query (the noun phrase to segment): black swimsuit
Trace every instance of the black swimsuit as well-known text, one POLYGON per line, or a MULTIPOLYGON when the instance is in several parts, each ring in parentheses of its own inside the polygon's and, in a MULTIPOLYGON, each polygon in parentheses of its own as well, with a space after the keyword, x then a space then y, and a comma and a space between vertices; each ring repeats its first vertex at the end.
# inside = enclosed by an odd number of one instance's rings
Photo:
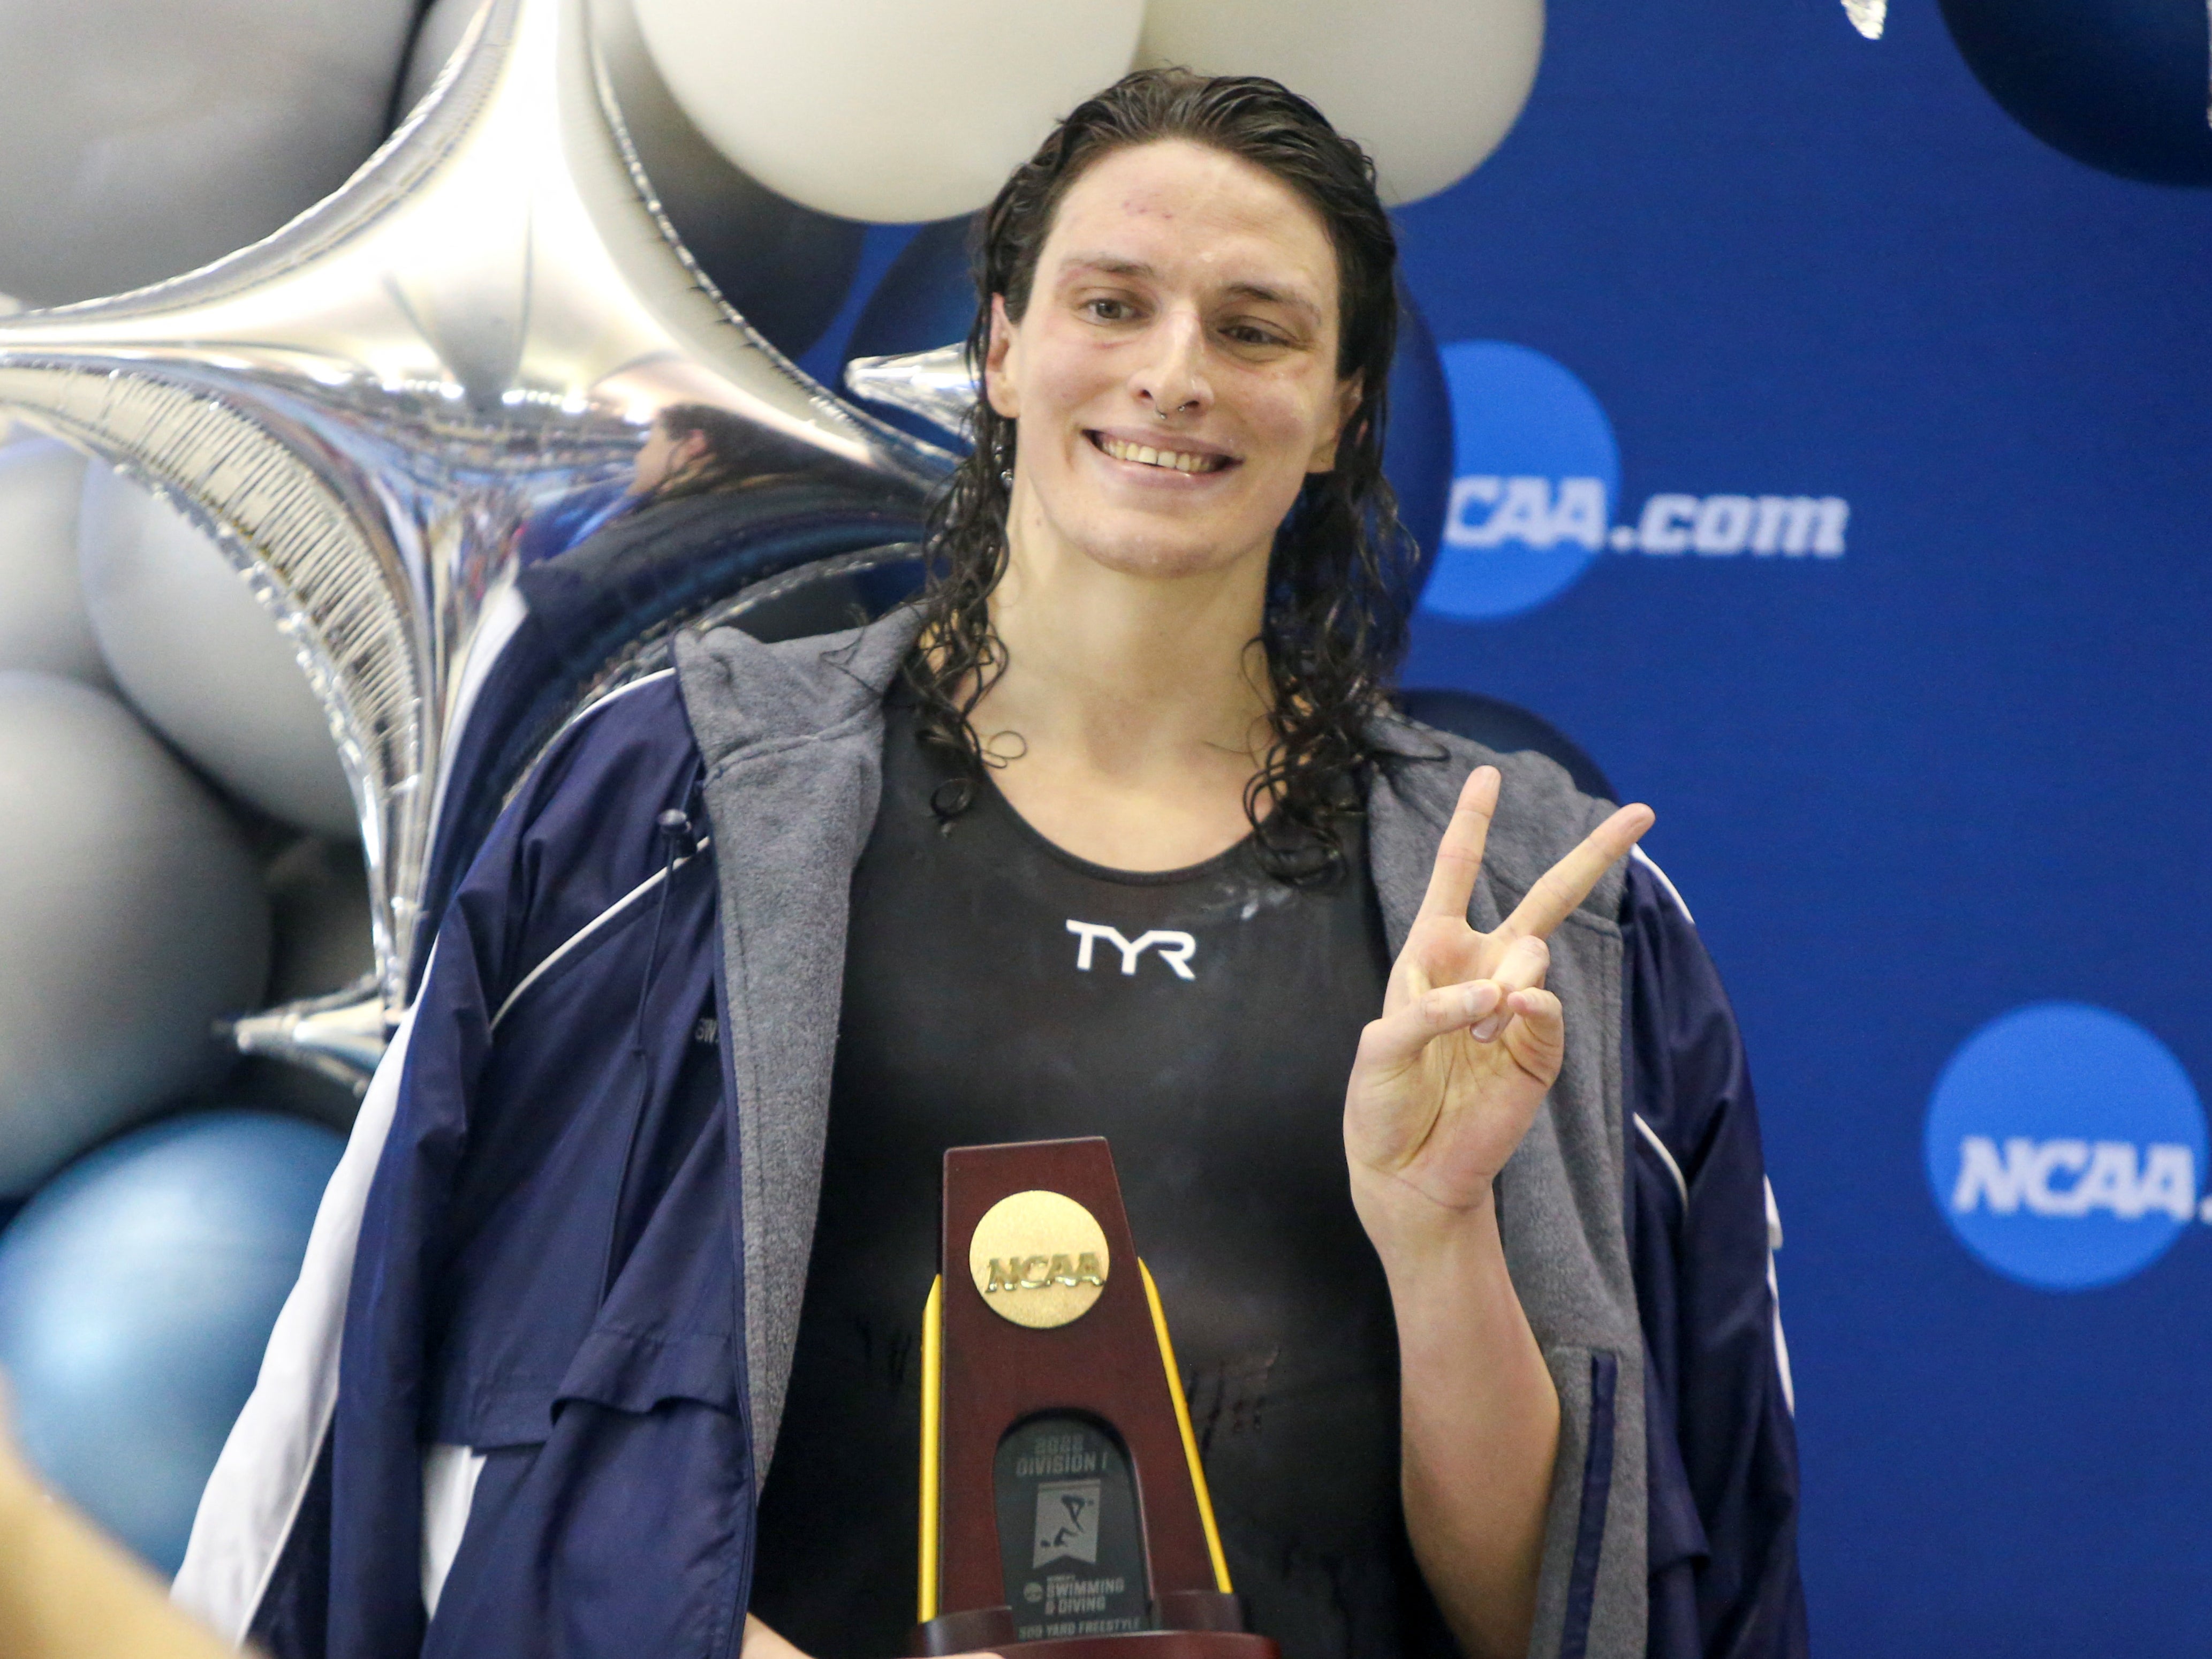
POLYGON ((1232 1575, 1258 1630, 1279 1640, 1287 1659, 1380 1659, 1451 1650, 1406 1543, 1399 1498, 1396 1340, 1384 1278, 1350 1204, 1340 1128, 1344 1088, 1361 1027, 1380 1010, 1389 957, 1356 826, 1341 879, 1301 890, 1269 878, 1246 842, 1188 870, 1139 874, 1101 869, 1060 851, 1030 829, 992 788, 946 828, 930 806, 946 764, 916 742, 910 710, 891 708, 882 808, 855 876, 821 1206, 786 1412, 763 1503, 752 1610, 818 1659, 878 1659, 902 1652, 915 1620, 921 1308, 935 1269, 941 1155, 947 1146, 1094 1134, 1110 1139, 1135 1240, 1161 1288, 1232 1575))

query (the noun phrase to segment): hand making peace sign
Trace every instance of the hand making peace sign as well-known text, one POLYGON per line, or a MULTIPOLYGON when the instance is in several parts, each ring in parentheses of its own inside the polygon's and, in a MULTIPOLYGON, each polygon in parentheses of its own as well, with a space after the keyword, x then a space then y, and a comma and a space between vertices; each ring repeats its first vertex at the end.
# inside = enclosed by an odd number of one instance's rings
POLYGON ((1652 809, 1638 804, 1619 809, 1541 878, 1496 931, 1484 934, 1468 924, 1468 909, 1500 793, 1500 772, 1485 765, 1469 775, 1441 842, 1424 903, 1390 974, 1382 1014, 1364 1029, 1347 1087, 1344 1133, 1355 1189, 1364 1213, 1376 1200, 1436 1214, 1409 1218, 1441 1220, 1487 1204, 1492 1182, 1521 1141, 1563 1063, 1565 1031, 1560 1000, 1543 986, 1549 959, 1547 939, 1654 822, 1652 809))

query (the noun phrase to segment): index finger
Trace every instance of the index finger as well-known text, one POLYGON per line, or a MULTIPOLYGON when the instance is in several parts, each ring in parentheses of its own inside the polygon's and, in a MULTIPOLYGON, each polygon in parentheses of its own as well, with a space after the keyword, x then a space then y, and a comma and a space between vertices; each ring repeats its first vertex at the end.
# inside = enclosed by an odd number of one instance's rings
POLYGON ((1630 850, 1656 820, 1656 814, 1647 805, 1633 804, 1620 808, 1540 878, 1502 925, 1500 933, 1547 938, 1587 896, 1607 871, 1630 850))
POLYGON ((1453 815, 1441 839, 1418 920, 1442 915, 1465 922, 1499 794, 1501 775, 1497 768, 1486 765, 1476 768, 1463 785, 1453 815))

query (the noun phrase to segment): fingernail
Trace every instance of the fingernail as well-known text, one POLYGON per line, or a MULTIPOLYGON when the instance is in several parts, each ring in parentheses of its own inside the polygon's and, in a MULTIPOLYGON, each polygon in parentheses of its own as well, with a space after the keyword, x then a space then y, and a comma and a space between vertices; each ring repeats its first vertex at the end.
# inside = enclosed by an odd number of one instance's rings
POLYGON ((1494 1015, 1490 1018, 1480 1021, 1471 1029, 1470 1035, 1475 1041, 1486 1042, 1493 1040, 1504 1023, 1504 1016, 1494 1015))

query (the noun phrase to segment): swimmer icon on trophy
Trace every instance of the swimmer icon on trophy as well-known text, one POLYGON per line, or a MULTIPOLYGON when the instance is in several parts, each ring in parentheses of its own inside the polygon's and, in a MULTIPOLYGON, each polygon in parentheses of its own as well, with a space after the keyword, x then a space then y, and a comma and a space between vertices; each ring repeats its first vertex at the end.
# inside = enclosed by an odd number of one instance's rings
POLYGON ((1274 1642, 1244 1631, 1242 1604, 1231 1589, 1158 1293, 1133 1249, 1108 1142, 1087 1139, 951 1149, 945 1156, 941 1271, 924 1318, 919 1627, 915 1651, 924 1656, 1012 1648, 1029 1659, 1277 1659, 1274 1642))

